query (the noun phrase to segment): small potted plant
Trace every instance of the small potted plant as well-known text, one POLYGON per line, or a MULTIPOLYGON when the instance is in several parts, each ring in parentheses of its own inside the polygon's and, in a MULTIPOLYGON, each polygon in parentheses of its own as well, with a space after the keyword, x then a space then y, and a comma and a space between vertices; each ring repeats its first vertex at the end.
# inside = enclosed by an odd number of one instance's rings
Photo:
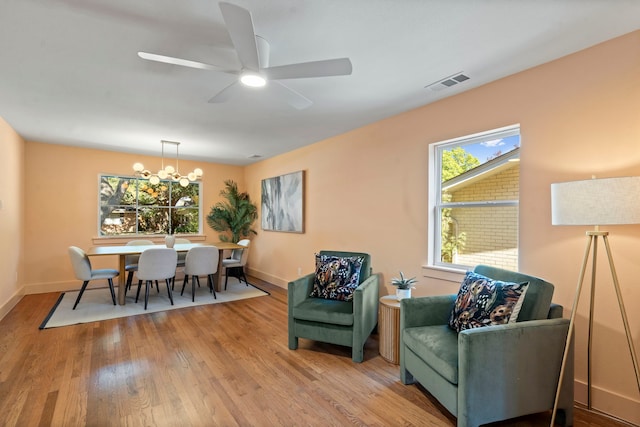
POLYGON ((416 283, 417 281, 415 277, 411 278, 405 278, 401 270, 400 272, 400 278, 392 278, 391 284, 396 287, 396 296, 398 300, 405 298, 411 298, 411 290, 413 287, 412 285, 416 283))

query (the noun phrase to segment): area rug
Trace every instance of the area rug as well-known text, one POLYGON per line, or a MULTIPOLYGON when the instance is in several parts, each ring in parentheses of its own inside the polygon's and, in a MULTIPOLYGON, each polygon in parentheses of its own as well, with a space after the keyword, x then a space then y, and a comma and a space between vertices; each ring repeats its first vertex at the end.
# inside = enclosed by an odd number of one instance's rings
POLYGON ((160 283, 160 293, 154 288, 150 289, 149 300, 147 310, 144 309, 144 286, 141 290, 141 294, 137 304, 135 301, 135 293, 137 285, 127 292, 125 305, 114 305, 108 288, 94 289, 89 289, 85 291, 80 302, 74 311, 72 308, 79 291, 63 292, 58 300, 40 326, 39 329, 51 328, 111 319, 209 304, 222 303, 268 295, 270 294, 251 284, 240 283, 237 278, 229 277, 227 289, 216 292, 216 300, 208 290, 206 278, 201 278, 201 288, 196 287, 195 302, 192 301, 190 282, 181 297, 182 281, 177 281, 173 293, 174 305, 170 304, 165 282, 160 283))

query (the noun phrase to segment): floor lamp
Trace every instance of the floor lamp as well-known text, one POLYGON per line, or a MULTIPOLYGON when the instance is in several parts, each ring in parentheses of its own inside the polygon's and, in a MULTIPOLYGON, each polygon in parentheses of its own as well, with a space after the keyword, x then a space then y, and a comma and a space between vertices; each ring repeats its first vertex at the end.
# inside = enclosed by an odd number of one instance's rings
POLYGON ((575 294, 570 320, 568 332, 552 414, 551 427, 554 424, 560 392, 577 310, 590 253, 592 254, 591 263, 591 281, 589 315, 587 361, 588 410, 592 410, 591 397, 591 355, 597 254, 598 240, 602 238, 606 251, 620 311, 622 318, 639 392, 640 392, 640 372, 619 284, 608 240, 608 232, 598 230, 601 225, 640 224, 640 177, 622 177, 618 178, 595 179, 551 184, 552 225, 586 225, 595 226, 594 231, 587 231, 587 244, 575 294))

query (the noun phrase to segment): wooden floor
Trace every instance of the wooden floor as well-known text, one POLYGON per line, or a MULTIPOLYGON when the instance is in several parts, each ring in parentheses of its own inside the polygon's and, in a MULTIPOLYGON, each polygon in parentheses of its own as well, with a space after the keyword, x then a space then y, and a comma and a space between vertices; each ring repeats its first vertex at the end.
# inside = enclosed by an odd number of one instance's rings
MULTIPOLYGON (((38 327, 58 297, 57 293, 26 296, 0 323, 0 426, 405 426, 455 426, 455 420, 422 387, 401 385, 398 367, 379 357, 377 336, 372 336, 367 343, 364 364, 352 363, 349 348, 300 340, 300 349, 291 352, 287 347, 287 303, 285 290, 254 279, 253 283, 271 292, 271 296, 170 311, 81 325, 42 330, 38 327)), ((575 417, 575 426, 625 426, 578 410, 575 417)), ((542 414, 492 425, 528 427, 548 425, 551 414, 542 414)))

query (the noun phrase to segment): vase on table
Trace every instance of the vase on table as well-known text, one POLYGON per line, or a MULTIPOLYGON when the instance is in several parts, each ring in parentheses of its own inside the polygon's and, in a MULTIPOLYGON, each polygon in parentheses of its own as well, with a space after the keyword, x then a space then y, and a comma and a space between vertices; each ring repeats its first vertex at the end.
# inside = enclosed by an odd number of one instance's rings
POLYGON ((396 288, 396 296, 397 300, 401 300, 405 298, 411 298, 411 288, 405 289, 396 288))
POLYGON ((175 236, 173 235, 167 235, 165 238, 165 244, 167 248, 173 248, 175 243, 175 236))

